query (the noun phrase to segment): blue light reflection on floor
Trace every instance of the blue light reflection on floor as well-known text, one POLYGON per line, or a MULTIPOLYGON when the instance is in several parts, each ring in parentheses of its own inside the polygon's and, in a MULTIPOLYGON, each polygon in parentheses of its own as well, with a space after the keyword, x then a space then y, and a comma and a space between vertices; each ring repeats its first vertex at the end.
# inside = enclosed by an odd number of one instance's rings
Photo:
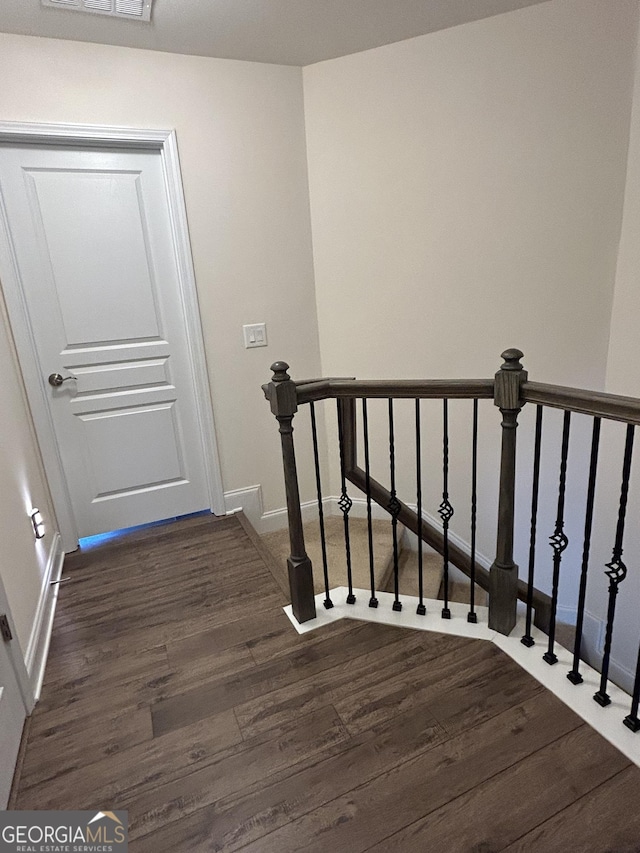
POLYGON ((175 521, 201 516, 210 515, 210 510, 205 510, 178 517, 173 517, 142 525, 116 530, 101 534, 85 537, 79 539, 79 547, 83 550, 87 550, 95 548, 106 543, 122 537, 135 531, 165 525, 175 521))

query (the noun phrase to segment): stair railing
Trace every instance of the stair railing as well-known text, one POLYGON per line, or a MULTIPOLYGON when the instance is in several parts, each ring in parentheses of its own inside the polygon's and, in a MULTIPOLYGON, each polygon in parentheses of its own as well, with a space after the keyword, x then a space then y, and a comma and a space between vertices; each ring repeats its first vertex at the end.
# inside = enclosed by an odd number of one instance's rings
MULTIPOLYGON (((563 555, 568 545, 564 518, 568 455, 573 413, 591 417, 591 435, 580 576, 577 606, 577 616, 572 668, 567 677, 575 686, 584 682, 580 672, 587 587, 589 572, 602 418, 624 424, 625 434, 616 527, 612 537, 613 543, 611 560, 605 564, 605 574, 608 579, 608 598, 604 637, 601 659, 594 663, 600 672, 600 687, 592 698, 604 708, 612 702, 607 691, 609 677, 617 597, 628 570, 622 558, 632 464, 635 427, 640 423, 640 400, 635 398, 525 381, 521 385, 522 400, 536 405, 536 435, 534 453, 534 475, 532 493, 531 535, 534 542, 536 530, 537 488, 544 411, 550 407, 563 411, 563 422, 558 485, 556 525, 550 541, 553 552, 552 594, 547 649, 542 657, 547 664, 554 665, 558 660, 555 650, 558 595, 563 555)), ((634 732, 640 731, 639 705, 640 701, 640 653, 639 649, 632 691, 631 711, 623 723, 634 732)), ((530 606, 528 602, 526 630, 521 642, 527 646, 535 645, 530 630, 530 606)), ((535 562, 532 546, 529 570, 528 587, 533 589, 535 562)))
MULTIPOLYGON (((317 481, 319 476, 314 402, 331 399, 337 400, 341 478, 340 508, 344 518, 348 570, 350 561, 348 544, 350 501, 345 484, 350 482, 366 494, 368 503, 374 502, 391 514, 393 525, 401 524, 444 557, 444 618, 450 618, 448 569, 450 563, 472 579, 471 592, 476 584, 490 594, 490 626, 503 633, 509 633, 515 623, 517 599, 526 601, 528 593, 526 584, 518 579, 518 569, 513 560, 513 505, 515 489, 515 429, 520 402, 517 391, 526 376, 519 362, 522 355, 515 349, 503 353, 504 363, 495 379, 447 380, 360 380, 335 378, 293 381, 288 374, 289 365, 281 361, 272 365, 273 377, 263 390, 280 425, 291 549, 288 565, 293 612, 300 623, 315 617, 312 568, 305 550, 293 440, 292 419, 299 405, 309 404, 312 411, 317 481), (393 430, 393 399, 412 399, 417 403, 423 399, 440 399, 446 414, 448 401, 455 399, 493 399, 503 413, 503 442, 496 558, 490 572, 476 563, 473 551, 470 555, 453 543, 448 536, 448 527, 452 512, 445 490, 439 513, 443 523, 441 531, 384 486, 357 464, 356 401, 363 400, 363 415, 366 419, 366 400, 388 399, 390 408, 389 424, 393 430)), ((534 623, 543 629, 548 625, 550 597, 536 590, 533 594, 534 623)), ((325 606, 330 606, 329 590, 326 583, 325 606)), ((468 621, 476 621, 472 602, 468 621)), ((397 554, 393 571, 397 586, 397 554)), ((395 447, 389 448, 392 465, 395 447)), ((396 587, 395 604, 397 610, 399 601, 396 587)), ((473 518, 472 534, 475 538, 475 522, 473 518)), ((446 477, 447 459, 443 459, 446 477)), ((370 598, 375 599, 374 587, 370 598)), ((477 449, 477 435, 473 437, 477 449)))
MULTIPOLYGON (((620 422, 626 428, 617 522, 610 561, 605 568, 609 583, 604 645, 600 663, 601 684, 593 699, 603 706, 611 702, 607 691, 617 595, 627 572, 622 556, 635 427, 640 421, 640 403, 638 399, 529 381, 518 349, 504 351, 503 363, 493 379, 449 380, 387 380, 323 379, 295 381, 290 378, 286 362, 274 363, 272 381, 262 388, 280 425, 291 549, 288 565, 293 613, 300 623, 316 617, 312 566, 305 549, 293 440, 292 418, 300 405, 310 405, 320 521, 323 526, 319 455, 314 404, 320 400, 336 399, 340 457, 340 496, 337 502, 344 520, 348 592, 347 603, 354 603, 349 550, 349 514, 353 504, 347 488, 350 483, 366 494, 371 576, 370 607, 377 607, 371 540, 371 504, 381 506, 391 517, 394 552, 394 611, 402 608, 398 590, 397 525, 402 524, 419 537, 419 593, 418 614, 425 614, 422 590, 422 542, 426 543, 442 555, 444 567, 442 618, 450 618, 448 569, 451 563, 471 579, 469 621, 476 622, 473 593, 476 584, 489 593, 489 626, 501 634, 510 634, 516 623, 518 599, 526 605, 526 625, 522 644, 533 647, 532 623, 549 635, 543 659, 549 665, 555 664, 556 623, 563 554, 569 543, 564 528, 571 418, 574 413, 592 417, 592 435, 572 671, 567 676, 573 684, 581 684, 580 667, 593 519, 601 419, 620 422), (477 421, 478 401, 490 398, 501 413, 501 442, 496 551, 489 571, 477 563, 475 552, 476 512, 477 421), (473 402, 471 553, 457 546, 449 537, 449 522, 454 511, 448 496, 448 401, 463 398, 473 402), (550 595, 536 588, 535 572, 543 417, 547 408, 562 410, 563 416, 555 527, 550 539, 553 568, 550 595), (516 497, 516 438, 519 414, 527 402, 537 407, 532 470, 531 510, 528 579, 519 579, 514 557, 514 512, 516 497), (425 518, 421 504, 420 400, 440 399, 443 407, 443 487, 440 508, 441 530, 425 518), (394 399, 411 399, 415 402, 417 479, 415 510, 397 496, 395 479, 394 399), (378 398, 388 400, 389 442, 389 489, 373 477, 369 465, 367 401, 378 398), (357 407, 360 403, 364 440, 364 469, 358 463, 357 407)), ((632 731, 640 731, 640 655, 639 651, 630 713, 624 722, 632 731)), ((325 551, 323 544, 325 592, 324 607, 332 607, 325 551)))

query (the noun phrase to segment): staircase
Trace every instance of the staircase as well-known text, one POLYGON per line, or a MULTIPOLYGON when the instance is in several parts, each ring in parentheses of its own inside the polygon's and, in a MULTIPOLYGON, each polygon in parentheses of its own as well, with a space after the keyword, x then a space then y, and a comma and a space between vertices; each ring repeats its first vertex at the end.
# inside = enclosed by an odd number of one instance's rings
MULTIPOLYGON (((376 569, 375 574, 375 589, 390 592, 393 588, 393 552, 389 521, 375 519, 372 523, 373 549, 376 569)), ((346 564, 344 538, 344 526, 342 518, 330 517, 325 519, 325 537, 330 589, 346 584, 346 564)), ((354 588, 369 589, 371 585, 370 576, 367 523, 365 519, 352 518, 349 525, 353 582, 354 588)), ((401 595, 418 596, 418 553, 408 545, 406 531, 399 527, 399 590, 401 595)), ((443 574, 442 557, 426 545, 423 551, 423 573, 424 597, 428 599, 442 598, 442 584, 443 574)), ((305 547, 314 568, 314 593, 318 594, 324 591, 323 567, 319 527, 318 522, 307 522, 304 526, 305 547)), ((290 552, 290 546, 288 529, 262 534, 261 539, 278 566, 284 567, 290 552)), ((457 581, 450 584, 449 600, 469 602, 469 581, 457 581)), ((486 605, 486 593, 476 586, 476 604, 486 605)))
POLYGON ((640 693, 640 656, 613 622, 622 611, 622 628, 631 638, 634 585, 624 580, 630 572, 622 560, 626 517, 638 517, 631 485, 635 434, 640 424, 640 399, 530 381, 518 349, 507 349, 495 377, 479 379, 318 379, 293 381, 285 361, 272 364, 272 380, 262 387, 279 426, 289 530, 270 546, 286 570, 292 622, 301 633, 342 617, 491 640, 560 695, 591 724, 613 720, 595 709, 615 706, 629 713, 605 734, 640 765, 640 693), (317 529, 303 527, 292 422, 302 406, 308 406, 319 515, 323 507, 321 443, 317 435, 316 406, 325 414, 327 452, 340 464, 330 488, 342 517, 330 521, 328 559, 323 561, 317 529), (375 532, 375 578, 369 570, 369 540, 373 528, 354 518, 354 495, 365 495, 368 519, 381 510, 387 513, 385 545, 375 532), (486 516, 496 503, 496 555, 489 569, 476 550, 477 535, 487 541, 486 516), (496 495, 487 497, 478 486, 487 464, 487 448, 499 473, 496 495), (470 509, 468 535, 460 542, 460 515, 455 537, 448 526, 460 503, 470 509), (524 405, 530 414, 518 465, 525 477, 516 477, 517 425, 524 405), (604 536, 612 543, 611 559, 602 566, 602 554, 592 560, 592 535, 599 542, 604 536), (531 507, 529 528, 515 524, 516 505, 531 507), (565 509, 570 501, 579 529, 565 533, 565 509), (607 487, 608 501, 596 501, 596 482, 599 469, 607 487), (327 587, 337 587, 335 601, 324 601, 323 562, 328 566, 327 587), (488 608, 485 594, 458 587, 460 573, 489 594, 488 608), (483 400, 499 409, 500 418, 478 417, 483 400), (459 482, 469 459, 469 492, 460 497, 459 482), (408 541, 424 542, 421 571, 408 541), (602 438, 610 445, 600 459, 601 422, 607 422, 602 438), (442 610, 426 604, 442 592, 442 610), (520 567, 514 561, 514 543, 525 558, 520 567), (500 428, 500 453, 489 430, 500 428), (367 607, 367 590, 381 607, 367 607), (346 578, 350 551, 354 571, 346 578), (591 427, 590 451, 586 446, 587 426, 591 427))

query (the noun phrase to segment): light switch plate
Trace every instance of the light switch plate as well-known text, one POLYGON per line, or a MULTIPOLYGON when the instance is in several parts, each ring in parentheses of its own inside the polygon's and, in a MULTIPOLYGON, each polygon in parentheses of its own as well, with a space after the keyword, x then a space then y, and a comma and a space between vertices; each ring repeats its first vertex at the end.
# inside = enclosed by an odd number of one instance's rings
POLYGON ((257 324, 253 324, 243 325, 244 344, 245 348, 263 347, 267 345, 266 323, 259 323, 257 324))

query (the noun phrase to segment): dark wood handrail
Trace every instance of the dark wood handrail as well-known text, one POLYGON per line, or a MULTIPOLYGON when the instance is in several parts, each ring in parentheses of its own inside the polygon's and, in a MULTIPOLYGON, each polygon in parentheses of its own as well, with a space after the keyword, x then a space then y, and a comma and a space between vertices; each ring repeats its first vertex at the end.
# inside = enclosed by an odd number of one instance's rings
POLYGON ((317 378, 307 379, 292 380, 297 387, 324 382, 347 381, 351 381, 355 380, 355 377, 315 377, 317 378))
MULTIPOLYGON (((494 397, 494 379, 430 380, 357 380, 349 378, 322 378, 296 381, 297 399, 299 404, 326 399, 363 398, 440 398, 463 399, 467 398, 490 399, 494 397)), ((550 384, 526 381, 521 386, 522 403, 528 402, 629 423, 640 424, 640 399, 631 397, 550 384)))
POLYGON ((522 401, 539 404, 570 411, 635 424, 640 424, 640 399, 624 396, 535 382, 527 382, 521 385, 522 401))
POLYGON ((299 404, 330 398, 340 399, 351 398, 381 398, 388 399, 417 398, 492 399, 494 391, 494 379, 424 380, 362 380, 340 379, 324 379, 316 381, 296 382, 297 400, 299 404))

